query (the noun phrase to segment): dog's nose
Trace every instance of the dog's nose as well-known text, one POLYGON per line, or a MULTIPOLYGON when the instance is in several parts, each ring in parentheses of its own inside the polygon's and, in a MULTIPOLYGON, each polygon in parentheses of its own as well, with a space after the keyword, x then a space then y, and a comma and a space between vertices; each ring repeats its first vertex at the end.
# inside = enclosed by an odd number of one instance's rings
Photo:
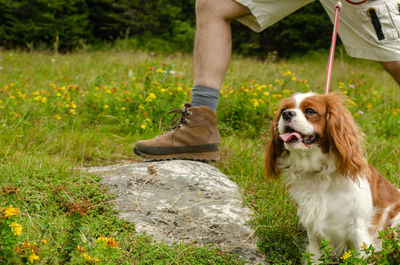
POLYGON ((294 111, 290 110, 284 110, 282 113, 282 117, 284 121, 288 123, 289 122, 296 116, 296 113, 294 111))

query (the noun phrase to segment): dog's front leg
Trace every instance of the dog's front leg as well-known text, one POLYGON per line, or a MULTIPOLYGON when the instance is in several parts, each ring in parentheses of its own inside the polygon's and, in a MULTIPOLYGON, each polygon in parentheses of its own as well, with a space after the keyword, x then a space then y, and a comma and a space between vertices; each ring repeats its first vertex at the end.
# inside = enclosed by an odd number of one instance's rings
POLYGON ((320 248, 321 239, 312 233, 307 230, 308 239, 309 239, 308 245, 307 248, 307 252, 311 253, 313 256, 312 255, 313 264, 319 264, 321 263, 319 260, 322 255, 320 248))

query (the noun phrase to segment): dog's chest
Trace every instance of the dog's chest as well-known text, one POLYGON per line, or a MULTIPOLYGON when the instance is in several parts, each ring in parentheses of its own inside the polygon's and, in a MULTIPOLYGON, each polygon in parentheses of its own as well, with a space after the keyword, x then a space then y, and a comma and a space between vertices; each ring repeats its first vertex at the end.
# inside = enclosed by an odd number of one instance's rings
POLYGON ((352 234, 361 223, 366 224, 372 213, 372 204, 369 200, 370 196, 369 190, 365 187, 360 186, 341 177, 323 177, 307 176, 298 179, 290 183, 289 192, 297 205, 299 218, 301 223, 308 231, 319 237, 325 238, 331 241, 338 241, 342 242, 353 236, 352 234))

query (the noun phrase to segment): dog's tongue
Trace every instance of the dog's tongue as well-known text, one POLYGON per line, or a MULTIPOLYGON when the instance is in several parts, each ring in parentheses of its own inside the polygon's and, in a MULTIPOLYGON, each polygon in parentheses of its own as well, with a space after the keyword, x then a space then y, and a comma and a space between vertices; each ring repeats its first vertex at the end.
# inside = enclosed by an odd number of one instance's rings
POLYGON ((299 133, 295 132, 291 132, 287 133, 279 135, 280 139, 281 139, 285 142, 291 141, 290 140, 294 137, 296 137, 298 141, 301 141, 302 139, 301 135, 299 133))

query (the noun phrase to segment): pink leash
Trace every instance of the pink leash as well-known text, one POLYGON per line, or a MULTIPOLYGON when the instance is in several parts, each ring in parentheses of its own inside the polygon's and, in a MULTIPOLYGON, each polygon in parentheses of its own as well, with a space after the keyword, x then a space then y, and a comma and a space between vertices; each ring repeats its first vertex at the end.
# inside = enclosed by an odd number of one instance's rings
POLYGON ((332 70, 334 55, 336 45, 338 26, 340 10, 342 6, 341 2, 339 0, 338 2, 335 6, 335 11, 334 28, 333 28, 331 44, 329 57, 327 69, 326 74, 326 80, 325 89, 324 93, 327 94, 329 93, 330 87, 331 78, 332 74, 332 70))

